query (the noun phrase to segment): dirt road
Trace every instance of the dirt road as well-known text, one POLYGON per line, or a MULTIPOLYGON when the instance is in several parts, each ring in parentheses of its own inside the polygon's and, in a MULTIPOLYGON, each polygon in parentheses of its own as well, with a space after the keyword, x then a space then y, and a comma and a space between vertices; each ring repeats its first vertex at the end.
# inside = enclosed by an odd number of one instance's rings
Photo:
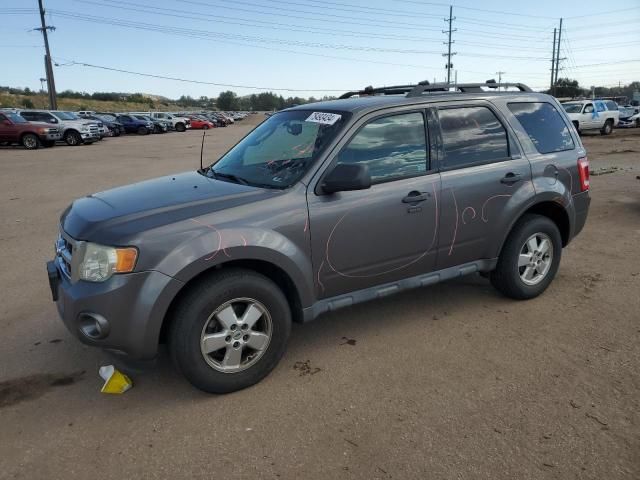
MULTIPOLYGON (((640 479, 640 191, 640 130, 584 138, 593 168, 619 167, 612 173, 592 177, 592 209, 585 231, 565 250, 558 277, 544 296, 528 302, 515 302, 500 296, 484 279, 474 276, 333 313, 307 325, 295 325, 287 354, 275 371, 256 387, 226 396, 209 396, 194 389, 173 370, 164 352, 156 366, 134 376, 135 388, 121 396, 101 395, 97 369, 112 358, 75 340, 58 319, 46 279, 44 262, 52 257, 59 213, 75 198, 106 188, 199 166, 200 132, 110 139, 88 147, 59 147, 32 152, 0 147, 0 256, 1 326, 0 371, 0 478, 53 479, 121 478, 442 479, 640 479)), ((252 127, 249 122, 209 132, 205 157, 212 160, 252 127)))

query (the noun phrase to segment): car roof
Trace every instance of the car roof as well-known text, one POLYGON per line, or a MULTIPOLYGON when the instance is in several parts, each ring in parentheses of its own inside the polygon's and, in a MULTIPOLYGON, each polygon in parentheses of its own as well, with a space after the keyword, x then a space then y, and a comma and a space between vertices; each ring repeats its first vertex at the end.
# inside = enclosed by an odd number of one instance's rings
POLYGON ((408 105, 424 105, 446 101, 482 100, 491 100, 496 98, 521 101, 538 101, 547 100, 551 97, 545 94, 533 92, 489 92, 483 93, 437 92, 411 97, 403 95, 374 95, 323 101, 300 105, 283 110, 284 111, 309 110, 328 110, 343 111, 355 113, 363 113, 389 107, 408 105))

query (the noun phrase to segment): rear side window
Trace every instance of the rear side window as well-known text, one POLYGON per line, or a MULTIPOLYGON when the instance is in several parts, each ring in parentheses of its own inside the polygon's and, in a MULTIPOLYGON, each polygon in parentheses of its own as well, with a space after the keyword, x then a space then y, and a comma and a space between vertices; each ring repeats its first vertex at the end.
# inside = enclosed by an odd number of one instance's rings
POLYGON ((502 124, 491 110, 486 107, 463 107, 442 109, 438 111, 442 135, 444 154, 442 165, 443 169, 451 169, 460 168, 503 160, 509 157, 509 150, 507 133, 502 124))
POLYGON ((374 120, 363 127, 340 152, 338 158, 338 163, 343 164, 362 163, 368 165, 373 183, 377 183, 424 174, 427 170, 427 154, 425 125, 423 113, 411 113, 394 115, 374 120))
POLYGON ((545 102, 524 102, 520 103, 509 103, 508 107, 523 127, 539 153, 544 154, 575 149, 575 146, 569 129, 559 113, 553 105, 545 102))

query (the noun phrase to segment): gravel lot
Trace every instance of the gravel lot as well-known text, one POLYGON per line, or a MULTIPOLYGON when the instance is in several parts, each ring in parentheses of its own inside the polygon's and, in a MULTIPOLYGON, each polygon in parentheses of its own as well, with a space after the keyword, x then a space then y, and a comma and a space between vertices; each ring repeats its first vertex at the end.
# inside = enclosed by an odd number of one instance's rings
MULTIPOLYGON (((121 478, 151 478, 414 479, 640 479, 640 258, 640 130, 616 131, 611 137, 589 136, 584 138, 593 169, 619 167, 612 173, 592 177, 592 210, 585 230, 564 252, 558 277, 543 297, 520 303, 501 297, 483 278, 474 276, 329 314, 307 325, 295 325, 288 352, 273 374, 255 387, 226 396, 210 396, 197 391, 175 373, 164 351, 156 364, 134 375, 135 388, 121 396, 101 395, 98 367, 113 360, 101 351, 83 346, 65 330, 51 301, 43 262, 52 257, 59 214, 73 199, 100 190, 198 166, 201 132, 107 139, 95 145, 37 150, 0 147, 0 252, 3 268, 0 272, 2 346, 0 360, 0 478, 54 479, 121 478)), ((257 115, 229 128, 209 130, 205 158, 214 159, 263 118, 257 115)))

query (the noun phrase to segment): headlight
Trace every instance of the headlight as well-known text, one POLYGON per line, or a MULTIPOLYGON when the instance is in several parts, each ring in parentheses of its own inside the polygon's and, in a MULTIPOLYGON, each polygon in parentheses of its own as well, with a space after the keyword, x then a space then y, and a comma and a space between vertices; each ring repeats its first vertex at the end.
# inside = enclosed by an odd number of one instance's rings
POLYGON ((133 271, 137 258, 137 249, 132 247, 122 248, 117 248, 99 245, 92 243, 87 243, 85 248, 84 257, 79 266, 79 278, 86 281, 95 282, 107 281, 114 273, 125 273, 133 271))

